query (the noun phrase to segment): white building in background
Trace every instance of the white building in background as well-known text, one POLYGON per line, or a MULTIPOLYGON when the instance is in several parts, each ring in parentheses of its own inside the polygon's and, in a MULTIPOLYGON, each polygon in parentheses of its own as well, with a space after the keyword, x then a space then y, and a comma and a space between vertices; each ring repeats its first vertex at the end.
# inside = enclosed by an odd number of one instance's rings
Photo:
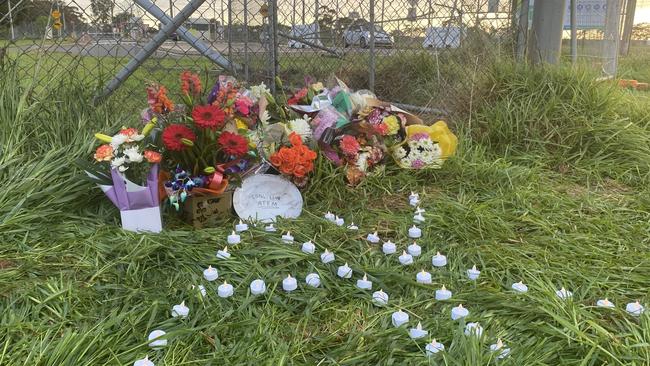
POLYGON ((212 21, 206 18, 189 18, 184 24, 185 28, 189 30, 193 35, 199 39, 210 42, 222 37, 218 34, 220 33, 219 23, 215 20, 212 21))

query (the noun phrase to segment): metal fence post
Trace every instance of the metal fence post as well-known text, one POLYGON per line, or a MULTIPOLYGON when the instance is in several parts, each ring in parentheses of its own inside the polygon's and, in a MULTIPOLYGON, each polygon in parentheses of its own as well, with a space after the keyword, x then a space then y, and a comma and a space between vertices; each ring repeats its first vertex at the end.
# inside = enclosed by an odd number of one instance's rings
POLYGON ((517 60, 520 62, 524 60, 528 39, 528 28, 529 24, 528 17, 530 0, 522 0, 520 7, 518 23, 517 42, 517 60))
POLYGON ((571 56, 572 64, 576 65, 577 61, 577 0, 570 0, 570 14, 571 36, 571 56))
POLYGON ((620 54, 624 56, 628 55, 634 22, 634 19, 636 11, 637 0, 627 0, 625 21, 623 31, 622 41, 620 49, 620 54))
POLYGON ((374 92, 375 82, 375 69, 376 65, 375 54, 375 14, 374 10, 375 4, 375 0, 369 0, 370 9, 369 10, 370 33, 369 54, 369 89, 374 92))
POLYGON ((608 76, 614 77, 617 71, 618 51, 618 47, 620 39, 620 29, 621 7, 622 3, 621 0, 607 0, 607 6, 603 42, 603 56, 604 60, 603 67, 603 72, 608 76))

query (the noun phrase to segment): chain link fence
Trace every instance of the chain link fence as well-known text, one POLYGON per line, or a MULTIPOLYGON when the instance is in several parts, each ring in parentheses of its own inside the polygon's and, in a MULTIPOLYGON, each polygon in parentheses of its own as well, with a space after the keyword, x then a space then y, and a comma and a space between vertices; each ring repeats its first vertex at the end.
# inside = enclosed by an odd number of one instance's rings
POLYGON ((384 100, 426 107, 421 111, 434 110, 455 111, 464 106, 467 92, 491 60, 514 53, 515 20, 512 0, 197 0, 132 0, 5 0, 0 5, 0 42, 2 57, 15 60, 21 73, 39 81, 55 75, 69 76, 96 89, 98 95, 107 95, 106 86, 117 86, 110 98, 120 98, 126 108, 140 108, 145 95, 143 84, 150 80, 161 82, 173 88, 178 84, 177 75, 187 69, 203 73, 213 81, 221 73, 235 74, 241 80, 274 86, 275 77, 279 75, 286 87, 302 86, 306 77, 325 81, 335 75, 353 87, 373 89, 384 100), (181 19, 183 27, 164 36, 156 47, 151 47, 161 28, 195 4, 196 9, 185 19, 181 19), (134 71, 115 84, 114 77, 150 47, 152 52, 134 71))

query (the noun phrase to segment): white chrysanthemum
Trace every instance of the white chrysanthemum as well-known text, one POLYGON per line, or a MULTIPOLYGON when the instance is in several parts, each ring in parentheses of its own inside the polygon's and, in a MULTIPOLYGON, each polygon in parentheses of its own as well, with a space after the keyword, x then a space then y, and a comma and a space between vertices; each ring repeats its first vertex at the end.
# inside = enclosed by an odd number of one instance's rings
POLYGON ((111 141, 110 143, 111 147, 115 150, 120 146, 127 141, 128 137, 128 136, 119 133, 111 137, 111 141))
POLYGON ((255 99, 260 99, 262 95, 267 95, 265 94, 270 93, 270 91, 264 83, 262 82, 261 84, 254 86, 253 85, 250 89, 250 96, 255 99))
POLYGON ((295 119, 288 122, 288 127, 290 132, 294 132, 299 135, 300 135, 304 142, 305 141, 311 139, 312 135, 312 131, 310 126, 307 120, 306 115, 304 119, 295 119))
POLYGON ((396 159, 403 159, 407 154, 406 150, 402 147, 397 147, 399 148, 394 149, 394 155, 396 159))
POLYGON ((114 168, 118 168, 124 165, 126 161, 126 158, 124 157, 115 157, 111 162, 111 167, 114 168))
POLYGON ((123 152, 126 157, 127 161, 131 163, 138 163, 143 161, 143 157, 141 153, 138 150, 138 146, 134 146, 123 150, 123 152))
POLYGON ((359 154, 356 164, 360 171, 365 172, 367 171, 368 167, 368 163, 367 161, 370 155, 366 152, 364 152, 359 154))

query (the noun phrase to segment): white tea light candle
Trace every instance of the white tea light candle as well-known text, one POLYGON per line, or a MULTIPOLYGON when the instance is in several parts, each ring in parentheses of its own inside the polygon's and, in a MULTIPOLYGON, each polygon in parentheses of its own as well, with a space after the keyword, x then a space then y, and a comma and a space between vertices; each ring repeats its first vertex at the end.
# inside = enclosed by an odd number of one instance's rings
POLYGON ((144 359, 136 360, 133 364, 133 366, 155 366, 155 364, 148 359, 148 355, 147 357, 146 355, 144 359))
POLYGON ((219 297, 223 298, 227 298, 233 295, 234 291, 234 289, 232 285, 227 283, 225 280, 224 283, 217 288, 217 293, 219 297))
POLYGON ((382 247, 382 250, 385 255, 394 254, 396 251, 396 245, 392 242, 389 239, 389 241, 384 243, 382 247))
POLYGON ((159 339, 162 337, 166 335, 166 334, 167 333, 162 330, 155 330, 150 333, 148 337, 148 341, 150 341, 149 345, 151 348, 158 349, 167 346, 167 339, 159 339))
POLYGON ((277 230, 272 223, 266 226, 265 227, 265 231, 268 232, 276 232, 277 230))
POLYGON ((425 349, 427 356, 431 356, 443 351, 444 351, 445 347, 444 344, 438 342, 434 339, 433 338, 432 342, 426 345, 425 349))
POLYGON ((446 265, 447 263, 447 259, 445 255, 443 255, 439 252, 437 252, 432 258, 432 265, 435 267, 442 267, 446 265))
POLYGON ((428 331, 422 329, 422 325, 419 321, 417 325, 415 328, 411 328, 409 331, 409 337, 412 339, 419 339, 424 337, 428 335, 428 331))
POLYGON ((483 333, 483 329, 480 325, 479 323, 478 323, 471 322, 466 325, 464 332, 465 335, 468 336, 473 335, 480 338, 483 333))
POLYGON ((495 357, 498 359, 502 359, 506 357, 510 354, 510 348, 507 348, 503 343, 501 339, 498 339, 497 343, 495 344, 490 345, 490 351, 494 352, 498 352, 498 355, 495 357))
POLYGON ((240 219, 238 224, 236 224, 235 229, 238 232, 242 232, 248 230, 248 224, 242 222, 240 219))
POLYGON ((452 308, 451 313, 451 319, 453 320, 457 320, 465 317, 469 315, 469 311, 460 304, 456 307, 452 308))
POLYGON ((315 245, 310 241, 309 241, 302 244, 301 251, 307 254, 313 254, 315 251, 315 245))
POLYGON ((419 199, 419 194, 417 192, 411 191, 410 195, 409 196, 409 200, 412 200, 419 199))
POLYGON ((401 255, 398 257, 399 261, 402 265, 409 265, 413 263, 413 257, 405 251, 403 251, 402 255, 401 255))
POLYGON ((598 307, 605 308, 613 308, 616 306, 611 301, 606 298, 605 299, 601 299, 596 302, 596 306, 598 307))
POLYGON ((325 251, 321 254, 320 259, 321 257, 321 262, 325 264, 332 262, 335 260, 335 256, 333 252, 329 252, 326 248, 325 251))
POLYGON ((414 225, 408 230, 408 236, 415 239, 420 238, 422 235, 422 230, 414 225))
POLYGON ((418 213, 413 216, 413 220, 415 224, 420 224, 425 222, 426 221, 425 217, 421 214, 418 213))
POLYGON ((409 315, 401 310, 397 310, 399 311, 393 313, 391 317, 393 326, 395 327, 399 327, 409 321, 409 315))
POLYGON ((225 248, 222 250, 217 251, 217 253, 216 257, 219 259, 226 260, 230 258, 231 256, 231 255, 228 251, 227 247, 223 247, 225 248))
POLYGON ((388 294, 384 292, 380 288, 380 290, 373 293, 372 296, 372 301, 375 305, 380 306, 386 305, 388 302, 389 298, 388 294))
POLYGON ((645 310, 645 308, 641 305, 639 301, 637 301, 632 303, 628 303, 626 306, 626 311, 630 314, 634 316, 640 316, 645 310))
POLYGON ((379 243, 380 239, 376 230, 374 233, 372 233, 368 234, 366 239, 371 243, 375 244, 379 243))
POLYGON ((414 257, 420 256, 421 254, 421 247, 415 242, 410 245, 407 248, 408 253, 412 255, 414 257))
POLYGON ((324 215, 324 218, 329 221, 334 222, 336 217, 334 214, 329 211, 324 215))
POLYGON ((294 278, 289 274, 282 282, 283 289, 288 292, 289 292, 293 291, 297 289, 297 280, 294 278))
POLYGON ((360 289, 367 290, 373 289, 372 288, 372 282, 368 280, 367 275, 365 272, 364 275, 362 279, 357 280, 356 286, 360 289))
POLYGON ((175 305, 172 307, 171 316, 175 318, 187 318, 188 315, 190 310, 185 304, 183 300, 180 304, 175 305))
POLYGON ((228 235, 227 240, 228 244, 230 244, 232 245, 240 243, 241 239, 240 235, 238 234, 234 231, 232 231, 231 235, 228 235))
POLYGON ((289 231, 281 237, 283 242, 287 244, 292 244, 294 241, 294 237, 292 236, 290 231, 289 231))
POLYGON ((359 229, 359 227, 352 222, 347 228, 350 230, 351 230, 355 231, 359 229))
POLYGON ((562 300, 566 300, 572 297, 573 296, 572 292, 567 290, 563 287, 560 290, 556 291, 556 296, 562 300))
POLYGON ((416 278, 417 283, 426 284, 431 284, 432 282, 432 278, 431 273, 428 272, 423 269, 421 272, 417 273, 416 278))
POLYGON ((415 210, 415 214, 422 214, 426 212, 426 210, 421 208, 419 207, 421 206, 417 206, 415 210))
POLYGON ((319 287, 321 283, 320 276, 316 273, 311 273, 306 276, 305 281, 307 285, 315 288, 319 287))
POLYGON ((467 275, 469 279, 473 281, 477 280, 481 272, 477 269, 475 265, 472 268, 467 270, 467 275))
POLYGON ((337 274, 339 277, 347 279, 351 278, 353 272, 351 268, 349 267, 347 262, 343 265, 338 267, 337 274))
POLYGON ((261 279, 256 279, 251 282, 249 287, 252 295, 260 295, 265 293, 266 291, 266 287, 265 282, 261 279))
POLYGON ((344 224, 344 219, 337 216, 336 215, 334 222, 337 226, 343 226, 344 224))
POLYGON ((442 288, 435 291, 435 299, 441 301, 447 300, 451 298, 452 296, 452 292, 450 291, 443 285, 442 288))
POLYGON ((218 277, 218 273, 217 269, 210 266, 208 268, 203 271, 203 275, 206 280, 211 282, 212 281, 216 280, 218 277))
POLYGON ((528 289, 527 285, 523 284, 522 280, 521 282, 513 283, 511 287, 514 291, 516 291, 520 293, 525 293, 529 290, 528 289))

